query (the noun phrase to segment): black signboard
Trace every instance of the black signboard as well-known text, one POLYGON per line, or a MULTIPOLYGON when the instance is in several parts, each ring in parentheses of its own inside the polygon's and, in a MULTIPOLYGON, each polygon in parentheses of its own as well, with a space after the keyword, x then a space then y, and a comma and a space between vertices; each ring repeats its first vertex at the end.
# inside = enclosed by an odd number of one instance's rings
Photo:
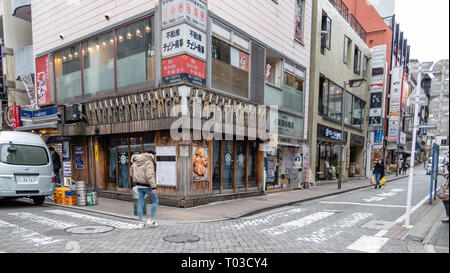
POLYGON ((382 101, 383 93, 379 92, 381 93, 372 93, 371 96, 370 108, 382 108, 382 101))
POLYGON ((350 141, 351 145, 360 146, 364 146, 365 141, 365 137, 363 136, 351 134, 351 136, 350 141))
MULTIPOLYGON (((342 131, 337 129, 326 126, 325 126, 318 124, 318 137, 336 141, 342 141, 342 131)), ((345 131, 343 138, 345 142, 347 139, 347 134, 345 131)))

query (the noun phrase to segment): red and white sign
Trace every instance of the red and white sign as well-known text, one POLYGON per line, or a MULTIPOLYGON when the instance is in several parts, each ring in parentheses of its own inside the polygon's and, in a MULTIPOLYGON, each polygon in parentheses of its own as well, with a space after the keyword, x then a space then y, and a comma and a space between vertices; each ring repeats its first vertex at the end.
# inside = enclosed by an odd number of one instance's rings
POLYGON ((174 57, 162 61, 162 73, 163 79, 166 84, 173 84, 179 82, 184 78, 187 78, 188 81, 203 86, 206 81, 206 63, 202 61, 187 55, 182 55, 174 57))
POLYGON ((162 29, 174 25, 182 21, 188 21, 203 30, 206 30, 207 20, 207 9, 206 5, 203 1, 197 0, 161 0, 162 16, 162 29))
POLYGON ((14 130, 16 130, 16 128, 20 127, 20 107, 16 105, 10 105, 12 106, 8 106, 5 112, 5 120, 8 126, 12 128, 14 130))
POLYGON ((49 79, 50 81, 49 72, 49 59, 47 55, 36 59, 36 87, 37 105, 42 106, 51 104, 50 84, 49 79))

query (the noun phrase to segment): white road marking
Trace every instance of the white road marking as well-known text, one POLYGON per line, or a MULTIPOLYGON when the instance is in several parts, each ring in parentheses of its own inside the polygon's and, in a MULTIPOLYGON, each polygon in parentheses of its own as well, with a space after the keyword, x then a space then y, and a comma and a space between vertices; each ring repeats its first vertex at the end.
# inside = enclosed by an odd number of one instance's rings
POLYGON ((349 228, 366 219, 373 215, 369 213, 355 213, 341 220, 330 226, 325 227, 313 232, 312 234, 306 237, 301 237, 296 240, 318 243, 322 243, 332 238, 337 236, 343 232, 345 228, 349 228))
POLYGON ((428 253, 436 253, 436 252, 433 245, 425 245, 424 248, 427 254, 428 253))
POLYGON ((45 245, 52 244, 62 241, 60 240, 53 240, 52 237, 46 236, 28 229, 20 227, 16 225, 0 220, 0 232, 5 230, 9 233, 5 236, 11 236, 15 238, 21 238, 26 241, 32 243, 36 246, 40 246, 45 245))
POLYGON ((382 230, 380 231, 376 234, 373 236, 378 237, 382 237, 389 232, 387 231, 389 230, 382 230))
POLYGON ((395 205, 391 205, 375 204, 360 203, 348 202, 330 202, 322 201, 319 203, 329 204, 333 204, 350 205, 356 205, 365 206, 382 207, 400 208, 406 208, 406 206, 395 205))
POLYGON ((301 219, 289 222, 270 228, 261 230, 262 233, 268 234, 273 236, 275 235, 279 235, 302 227, 330 216, 336 214, 333 212, 319 212, 302 218, 301 219))
POLYGON ((304 211, 306 209, 292 209, 290 210, 281 212, 261 217, 254 219, 247 220, 241 223, 235 224, 228 226, 222 227, 222 229, 226 229, 239 230, 248 227, 252 227, 273 222, 275 219, 278 223, 279 222, 279 218, 287 217, 300 212, 304 211))
POLYGON ((381 201, 387 198, 385 197, 379 197, 375 196, 375 197, 372 196, 371 198, 367 199, 363 199, 363 201, 370 202, 376 202, 381 201))
POLYGON ((399 193, 393 192, 389 192, 385 193, 379 194, 376 196, 385 197, 391 197, 396 195, 399 193))
POLYGON ((76 224, 51 219, 41 216, 30 213, 22 212, 18 213, 9 213, 9 215, 15 216, 21 218, 21 219, 25 219, 41 224, 53 227, 59 229, 63 229, 76 226, 76 224))
POLYGON ((347 249, 352 250, 354 250, 369 253, 377 253, 385 244, 389 239, 387 238, 378 237, 370 236, 362 236, 361 238, 356 241, 351 245, 347 247, 347 249))
POLYGON ((132 224, 124 222, 97 217, 83 214, 77 213, 61 210, 49 210, 45 212, 53 213, 59 215, 67 216, 72 217, 78 219, 90 221, 98 224, 112 226, 116 228, 123 229, 135 229, 139 226, 136 224, 132 224))
POLYGON ((389 191, 396 192, 403 192, 407 190, 404 189, 393 189, 389 191))

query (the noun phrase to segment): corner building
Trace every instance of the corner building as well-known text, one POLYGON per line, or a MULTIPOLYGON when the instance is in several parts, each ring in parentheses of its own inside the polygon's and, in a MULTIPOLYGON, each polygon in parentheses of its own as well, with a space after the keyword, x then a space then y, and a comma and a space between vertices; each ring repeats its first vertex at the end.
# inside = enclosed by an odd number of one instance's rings
MULTIPOLYGON (((132 200, 132 179, 129 172, 131 155, 144 152, 154 152, 157 157, 157 181, 161 204, 183 207, 189 207, 216 201, 259 195, 263 192, 265 153, 262 148, 263 142, 248 135, 249 120, 260 116, 230 119, 233 125, 244 123, 244 138, 238 138, 234 129, 232 139, 227 141, 223 133, 221 139, 207 140, 196 130, 189 131, 192 140, 174 139, 169 129, 180 118, 172 113, 174 104, 185 106, 198 118, 189 122, 203 126, 208 120, 192 112, 213 104, 223 111, 226 105, 248 107, 278 105, 281 113, 277 123, 287 128, 278 136, 278 144, 300 149, 307 141, 307 133, 311 18, 312 2, 303 0, 275 1, 176 0, 146 1, 61 1, 31 1, 34 51, 37 67, 36 73, 48 71, 47 92, 38 93, 38 105, 42 108, 56 106, 62 114, 62 122, 59 128, 65 165, 64 176, 68 179, 87 181, 102 197, 132 200)), ((225 116, 218 120, 222 128, 225 116)), ((284 167, 285 173, 293 169, 290 161, 291 169, 284 167)))

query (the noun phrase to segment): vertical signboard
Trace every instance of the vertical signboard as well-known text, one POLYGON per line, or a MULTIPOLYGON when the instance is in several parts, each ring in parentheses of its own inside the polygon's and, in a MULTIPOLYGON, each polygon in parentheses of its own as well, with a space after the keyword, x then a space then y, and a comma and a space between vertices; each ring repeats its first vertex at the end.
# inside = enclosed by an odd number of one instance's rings
POLYGON ((47 55, 36 59, 36 93, 37 105, 40 106, 49 105, 51 102, 50 86, 49 67, 49 59, 47 55))
POLYGON ((388 140, 388 150, 396 150, 399 140, 399 135, 401 108, 402 91, 403 75, 403 67, 395 67, 392 69, 391 84, 390 104, 389 109, 389 117, 388 140))
POLYGON ((372 48, 372 79, 370 87, 371 87, 370 124, 371 127, 379 127, 383 126, 383 112, 384 102, 383 97, 385 89, 386 69, 386 53, 387 45, 380 45, 372 48))
POLYGON ((161 0, 162 14, 162 28, 166 28, 173 25, 183 21, 186 21, 190 23, 203 30, 206 30, 207 22, 207 9, 206 4, 199 0, 161 0))

